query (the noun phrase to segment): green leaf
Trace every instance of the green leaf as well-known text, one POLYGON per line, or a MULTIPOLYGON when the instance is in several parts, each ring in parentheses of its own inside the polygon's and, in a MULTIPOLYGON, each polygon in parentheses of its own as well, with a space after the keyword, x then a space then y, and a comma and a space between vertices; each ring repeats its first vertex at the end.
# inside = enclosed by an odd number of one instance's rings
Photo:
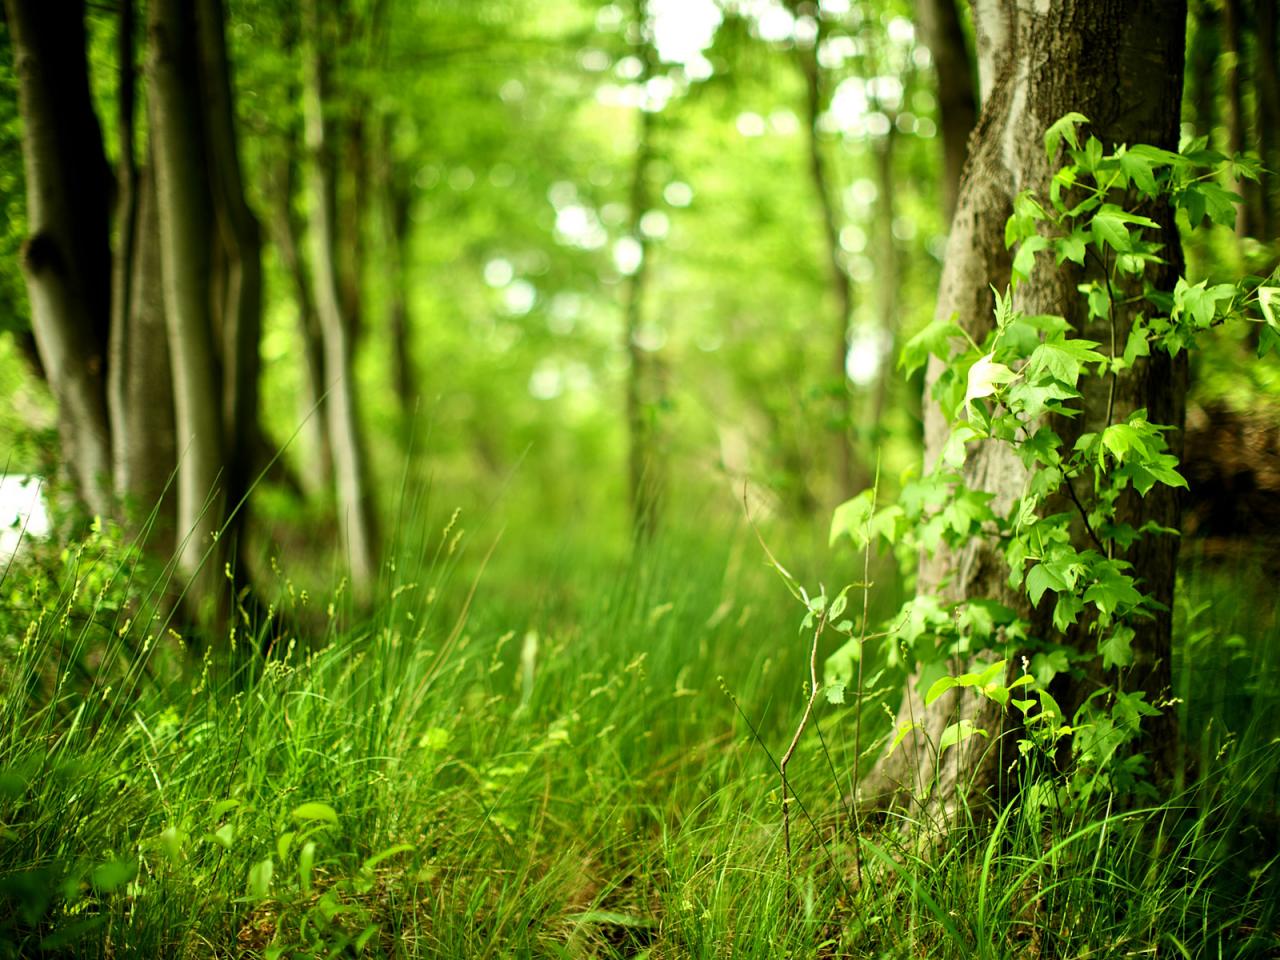
POLYGON ((1120 253, 1127 252, 1130 248, 1130 238, 1128 229, 1123 220, 1116 216, 1114 211, 1109 211, 1110 205, 1105 205, 1094 216, 1090 225, 1092 237, 1100 253, 1107 246, 1120 253))
POLYGON ((1061 592, 1069 590, 1067 583, 1059 575, 1048 568, 1044 563, 1040 563, 1030 570, 1026 578, 1026 588, 1033 605, 1038 605, 1044 593, 1048 590, 1056 592, 1061 592))
POLYGON ((1050 247, 1049 239, 1042 236, 1036 235, 1028 237, 1021 243, 1012 263, 1012 272, 1016 279, 1025 280, 1029 279, 1034 269, 1035 263, 1035 254, 1050 247))
POLYGON ((1072 230, 1071 235, 1059 238, 1055 241, 1058 251, 1058 257, 1057 261, 1059 265, 1065 260, 1069 260, 1083 267, 1085 261, 1087 237, 1082 228, 1077 227, 1072 230))
POLYGON ((366 859, 363 863, 361 868, 362 872, 371 870, 384 861, 399 854, 416 850, 415 845, 408 843, 400 843, 386 849, 366 859))
POLYGON ((309 841, 302 846, 298 861, 298 873, 300 886, 303 893, 308 895, 311 891, 313 867, 316 849, 315 841, 309 841))
POLYGON ((898 366, 909 376, 926 363, 930 354, 946 361, 950 354, 950 343, 953 338, 964 338, 964 331, 954 322, 954 318, 946 320, 935 320, 914 336, 908 340, 901 353, 898 366))
POLYGON ((1068 339, 1055 342, 1047 342, 1040 345, 1028 359, 1027 369, 1031 375, 1046 372, 1056 379, 1073 387, 1078 383, 1081 365, 1088 362, 1099 362, 1105 359, 1102 355, 1091 348, 1098 346, 1098 342, 1082 339, 1068 339))
POLYGON ((338 823, 338 816, 334 808, 325 803, 313 801, 301 804, 292 811, 293 819, 303 821, 323 821, 334 824, 338 823))
POLYGON ((869 543, 870 537, 869 525, 874 509, 875 489, 869 488, 836 507, 833 513, 829 535, 829 545, 833 545, 842 535, 848 535, 853 541, 855 547, 861 549, 869 543))
POLYGON ((989 737, 988 732, 976 726, 971 720, 963 719, 958 722, 950 725, 945 729, 939 741, 937 752, 941 753, 951 747, 964 742, 976 734, 985 737, 989 737))
POLYGON ((272 857, 268 857, 250 866, 247 878, 247 895, 251 901, 263 901, 270 895, 274 869, 274 863, 272 857))
POLYGON ((1260 286, 1257 291, 1259 307, 1267 324, 1275 330, 1280 331, 1280 292, 1280 286, 1260 286))
POLYGON ((1079 112, 1069 112, 1051 125, 1044 134, 1044 142, 1047 160, 1053 161, 1061 143, 1064 138, 1074 148, 1079 148, 1078 134, 1076 128, 1078 124, 1089 123, 1089 119, 1079 112))
POLYGON ((924 697, 924 702, 926 706, 930 705, 939 697, 948 691, 960 685, 960 683, 955 677, 949 676, 943 676, 933 683, 929 688, 924 697))
POLYGON ((118 860, 104 863, 94 868, 90 876, 90 883, 96 891, 107 893, 112 892, 122 887, 134 878, 137 872, 137 863, 130 861, 118 860))
POLYGON ((1154 196, 1157 189, 1150 160, 1144 155, 1135 151, 1130 151, 1121 154, 1118 159, 1121 167, 1125 174, 1130 177, 1140 190, 1149 196, 1154 196))
POLYGON ((1134 658, 1131 646, 1135 633, 1132 629, 1123 624, 1118 624, 1113 629, 1110 635, 1099 644, 1099 652, 1102 656, 1104 668, 1129 666, 1134 658))
POLYGON ((897 748, 908 735, 913 731, 918 729, 922 729, 921 724, 914 722, 910 722, 901 724, 886 754, 891 756, 897 748))

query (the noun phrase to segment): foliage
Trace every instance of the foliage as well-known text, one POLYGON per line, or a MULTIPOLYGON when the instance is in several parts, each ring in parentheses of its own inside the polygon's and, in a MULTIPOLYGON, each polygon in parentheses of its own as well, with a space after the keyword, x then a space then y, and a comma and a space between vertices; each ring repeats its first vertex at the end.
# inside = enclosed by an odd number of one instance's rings
MULTIPOLYGON (((1022 656, 1022 674, 1007 683, 1008 659, 972 672, 921 682, 926 705, 954 686, 967 687, 1023 714, 1023 755, 1034 746, 1052 757, 1062 736, 1071 736, 1079 795, 1086 800, 1099 785, 1123 792, 1142 787, 1143 758, 1126 748, 1136 742, 1143 718, 1159 714, 1158 691, 1126 689, 1122 675, 1135 661, 1133 621, 1152 615, 1160 605, 1142 589, 1141 574, 1123 555, 1140 537, 1179 535, 1151 520, 1136 530, 1120 513, 1121 499, 1129 489, 1144 498, 1155 486, 1186 487, 1165 437, 1170 427, 1149 421, 1145 408, 1116 415, 1117 378, 1157 350, 1173 356, 1193 347, 1199 334, 1230 319, 1245 318, 1260 324, 1259 354, 1280 344, 1271 298, 1280 292, 1276 279, 1209 284, 1178 277, 1172 291, 1141 283, 1151 266, 1164 263, 1159 223, 1140 211, 1165 198, 1195 227, 1205 219, 1232 225, 1238 196, 1217 185, 1219 174, 1256 175, 1256 164, 1208 151, 1203 140, 1189 142, 1177 153, 1142 145, 1105 150, 1095 136, 1082 141, 1077 127, 1087 119, 1070 113, 1047 129, 1043 144, 1051 161, 1066 141, 1070 162, 1053 176, 1047 200, 1027 190, 1017 198, 1005 232, 1006 245, 1016 248, 1011 289, 995 294, 995 323, 981 344, 952 321, 936 320, 905 345, 901 364, 912 371, 931 355, 947 363, 932 392, 950 424, 950 435, 932 472, 905 487, 900 502, 873 512, 870 491, 836 509, 831 538, 847 535, 862 549, 874 538, 907 545, 908 556, 989 536, 998 542, 1009 568, 1009 587, 1023 591, 1032 611, 1051 603, 1052 635, 1039 637, 1007 607, 973 598, 948 606, 926 596, 909 602, 884 637, 929 676, 950 660, 988 649, 1022 656), (1028 316, 1017 308, 1014 290, 1047 264, 1097 267, 1079 287, 1090 322, 1110 331, 1109 345, 1084 337, 1061 315, 1028 316), (968 486, 963 471, 968 451, 977 443, 999 444, 1016 454, 1026 471, 1022 492, 1001 512, 992 493, 968 486), (1059 673, 1076 673, 1096 656, 1114 680, 1091 693, 1075 715, 1068 718, 1044 688, 1059 673), (1102 425, 1064 442, 1050 419, 1080 416, 1085 377, 1105 382, 1102 425), (1012 696, 1027 685, 1031 699, 1012 696)), ((963 719, 946 730, 937 751, 985 731, 963 719)), ((843 651, 834 658, 834 683, 847 683, 843 651)))

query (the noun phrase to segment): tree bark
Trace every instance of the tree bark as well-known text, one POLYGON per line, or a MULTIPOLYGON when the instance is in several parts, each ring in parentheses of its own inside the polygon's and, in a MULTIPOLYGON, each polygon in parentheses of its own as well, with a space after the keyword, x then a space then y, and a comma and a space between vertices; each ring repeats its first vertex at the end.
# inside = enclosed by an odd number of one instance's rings
POLYGON ((82 3, 45 4, 5 0, 18 80, 30 235, 23 249, 23 263, 31 305, 33 334, 59 410, 59 430, 64 457, 80 498, 90 512, 111 515, 112 458, 106 387, 111 295, 111 266, 109 220, 111 177, 90 95, 82 3))
MULTIPOLYGON (((1243 42, 1244 34, 1243 11, 1239 0, 1223 0, 1224 101, 1227 132, 1227 152, 1234 154, 1242 153, 1254 146, 1248 132, 1250 126, 1246 111, 1242 89, 1247 67, 1243 42)), ((1233 185, 1244 198, 1237 211, 1236 231, 1238 236, 1256 236, 1260 225, 1259 194, 1256 183, 1242 178, 1233 185)))
POLYGON ((974 74, 967 42, 954 0, 916 0, 917 19, 922 37, 931 54, 937 82, 943 161, 943 175, 942 184, 945 215, 949 223, 954 212, 964 165, 967 159, 969 138, 977 119, 977 105, 974 84, 974 74))
MULTIPOLYGON (((161 267, 174 391, 178 454, 177 512, 179 568, 191 584, 189 592, 201 606, 217 600, 222 569, 219 535, 225 515, 226 479, 223 475, 224 442, 221 371, 213 328, 210 279, 212 256, 210 229, 212 206, 206 175, 207 158, 194 10, 185 0, 150 0, 148 12, 150 43, 148 99, 157 190, 161 267)), ((208 609, 196 612, 199 619, 207 618, 208 609)))
MULTIPOLYGON (((1150 0, 1058 0, 1050 5, 1023 0, 977 4, 978 34, 995 47, 979 48, 986 92, 952 226, 935 316, 956 319, 979 342, 993 326, 991 284, 1003 289, 1010 279, 1010 259, 1002 238, 1014 197, 1025 188, 1044 193, 1060 158, 1046 162, 1041 135, 1052 122, 1073 109, 1090 117, 1092 132, 1106 145, 1144 142, 1167 148, 1177 147, 1186 4, 1150 0)), ((993 704, 952 691, 925 708, 917 676, 909 680, 897 721, 924 725, 878 762, 859 791, 863 811, 901 805, 935 826, 953 821, 962 802, 998 801, 1006 786, 1001 780, 1008 765, 1002 718, 993 704), (991 732, 991 741, 973 736, 939 758, 934 747, 946 726, 962 717, 991 732)), ((958 551, 943 550, 919 566, 918 591, 951 601, 987 597, 1008 605, 1031 621, 1039 636, 1050 635, 1045 616, 1035 616, 1024 596, 1008 588, 1006 564, 996 544, 978 539, 958 551)), ((1186 363, 1155 355, 1118 379, 1113 421, 1142 405, 1149 408, 1151 421, 1182 427, 1186 363)), ((1098 273, 1052 267, 1047 257, 1033 277, 1018 288, 1015 304, 1028 314, 1056 313, 1067 318, 1081 335, 1109 344, 1112 334, 1090 329, 1077 286, 1098 273)), ((1026 470, 1008 445, 983 442, 970 452, 963 469, 967 486, 994 493, 996 513, 1007 510, 1022 490, 1026 470)), ((1157 702, 1169 685, 1170 620, 1168 614, 1136 625, 1138 663, 1123 682, 1157 702)), ((1171 536, 1142 539, 1130 555, 1149 593, 1171 606, 1177 543, 1171 536)), ((1169 488, 1158 487, 1144 500, 1131 497, 1125 518, 1136 527, 1149 520, 1176 527, 1177 503, 1169 488)), ((1159 289, 1170 289, 1179 267, 1179 247, 1170 211, 1164 206, 1146 212, 1164 226, 1161 236, 1170 263, 1145 277, 1159 289)), ((1173 717, 1167 712, 1158 722, 1144 727, 1158 773, 1171 761, 1173 717)), ((1073 431, 1102 429, 1109 405, 1103 388, 1085 390, 1084 411, 1073 431)), ((926 467, 932 467, 948 434, 947 426, 934 403, 926 413, 926 467)), ((1117 339, 1124 344, 1132 316, 1119 309, 1117 339)), ((943 366, 934 362, 925 378, 931 388, 943 366)), ((1076 434, 1059 430, 1069 447, 1076 434)), ((954 673, 971 665, 952 663, 954 673)))
POLYGON ((325 366, 329 403, 329 419, 338 497, 339 522, 355 593, 367 600, 377 573, 378 536, 356 408, 351 329, 344 312, 339 287, 336 240, 335 165, 326 108, 327 67, 322 52, 322 22, 319 0, 309 0, 303 5, 305 62, 304 103, 307 148, 311 156, 310 179, 312 266, 317 311, 323 333, 325 366))

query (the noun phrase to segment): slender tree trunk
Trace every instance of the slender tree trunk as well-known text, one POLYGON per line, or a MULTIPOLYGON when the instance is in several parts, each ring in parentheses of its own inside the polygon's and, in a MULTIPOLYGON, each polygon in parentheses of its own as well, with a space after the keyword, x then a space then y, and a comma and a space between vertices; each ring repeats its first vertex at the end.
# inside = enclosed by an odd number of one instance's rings
MULTIPOLYGON (((640 254, 638 264, 627 279, 624 294, 624 345, 630 360, 626 392, 626 407, 629 437, 629 486, 633 536, 638 543, 651 539, 659 523, 665 494, 666 476, 657 421, 662 398, 660 362, 645 345, 643 332, 645 297, 649 272, 650 245, 642 227, 642 219, 649 206, 655 113, 643 107, 638 110, 636 144, 629 201, 629 236, 635 241, 640 254)), ((642 33, 639 54, 643 65, 639 82, 642 89, 653 74, 655 56, 649 34, 647 0, 636 0, 635 19, 642 33)))
POLYGON ((156 510, 147 545, 158 557, 172 556, 175 546, 175 494, 168 490, 176 465, 174 402, 160 254, 160 232, 155 178, 150 168, 139 173, 136 215, 136 235, 128 273, 116 272, 129 287, 128 312, 113 324, 111 362, 113 451, 117 494, 123 501, 125 519, 134 525, 156 510))
POLYGON ((329 400, 329 419, 337 488, 340 527, 355 592, 367 599, 377 574, 378 539, 372 500, 367 485, 366 467, 357 415, 350 325, 343 312, 337 269, 334 159, 326 110, 326 66, 322 52, 323 37, 319 0, 309 0, 304 4, 305 64, 304 104, 307 148, 311 156, 310 172, 312 263, 316 305, 323 333, 325 368, 329 400))
POLYGON ((334 487, 334 467, 326 381, 324 370, 324 339, 315 305, 313 282, 298 246, 304 229, 293 209, 295 185, 297 143, 292 131, 284 145, 278 169, 270 221, 273 237, 290 278, 295 298, 305 375, 300 410, 305 448, 313 461, 302 473, 307 494, 311 496, 327 496, 334 487))
POLYGON ((223 286, 216 298, 221 313, 216 318, 222 368, 221 400, 224 437, 224 484, 228 508, 235 511, 228 519, 228 533, 233 541, 247 518, 246 505, 241 505, 253 482, 260 437, 258 410, 262 292, 261 229, 246 201, 235 126, 233 90, 226 49, 223 6, 221 0, 195 0, 212 212, 218 258, 224 267, 223 286))
POLYGON ((943 176, 942 185, 945 216, 949 223, 955 209, 961 177, 968 153, 968 140, 977 118, 977 105, 974 84, 974 72, 965 35, 954 0, 916 0, 917 19, 923 40, 930 51, 937 80, 943 161, 943 176))
MULTIPOLYGON (((1245 59, 1243 11, 1239 0, 1223 0, 1224 82, 1224 101, 1229 153, 1241 153, 1255 146, 1249 135, 1249 123, 1243 95, 1243 82, 1247 76, 1245 59)), ((1252 181, 1243 179, 1232 185, 1245 198, 1238 208, 1236 230, 1238 236, 1256 236, 1260 224, 1258 186, 1252 181)))
POLYGON ((161 267, 174 390, 178 454, 177 513, 180 569, 189 581, 198 619, 208 619, 208 606, 221 594, 222 554, 219 536, 225 514, 226 480, 223 474, 224 441, 221 372, 211 313, 211 200, 206 179, 206 154, 202 96, 199 81, 195 12, 185 0, 150 0, 148 12, 150 47, 148 94, 151 139, 156 177, 161 267))
POLYGON ((380 197, 383 252, 388 278, 388 339, 392 377, 402 423, 407 425, 414 412, 414 405, 420 390, 414 367, 409 329, 407 285, 405 254, 411 219, 412 196, 402 181, 402 173, 395 164, 392 119, 385 115, 381 118, 379 135, 381 159, 378 166, 378 184, 380 197))
POLYGON ((1191 0, 1193 30, 1187 55, 1187 100, 1193 114, 1193 126, 1197 135, 1212 135, 1217 111, 1217 64, 1221 49, 1221 33, 1218 10, 1207 0, 1191 0))
POLYGON ((81 500, 90 512, 111 515, 112 458, 106 387, 111 295, 109 216, 111 177, 103 149, 101 131, 90 98, 82 2, 55 4, 5 0, 18 80, 30 235, 22 253, 31 306, 33 334, 59 410, 59 429, 65 460, 81 500))
MULTIPOLYGON (((1167 148, 1177 146, 1186 5, 1153 0, 1061 0, 1045 6, 1011 1, 978 4, 978 35, 1000 45, 980 51, 989 83, 952 225, 936 316, 956 319, 979 342, 993 324, 990 285, 1006 286, 1011 266, 1002 235, 1015 196, 1025 188, 1045 192, 1057 160, 1046 162, 1041 138, 1048 125, 1072 109, 1092 118, 1091 131, 1106 144, 1148 142, 1167 148)), ((901 804, 934 825, 951 822, 961 801, 998 800, 1008 762, 1000 712, 989 703, 952 690, 925 708, 917 675, 909 680, 897 722, 921 724, 894 752, 883 755, 860 790, 863 810, 901 804), (991 733, 991 741, 973 736, 939 758, 934 747, 945 727, 963 716, 991 733)), ((1031 618, 1039 636, 1052 635, 1043 617, 1034 617, 1023 595, 1008 588, 1006 565, 997 545, 977 539, 965 547, 921 562, 917 590, 953 601, 988 596, 1031 618)), ((1182 427, 1186 363, 1155 355, 1119 377, 1113 420, 1140 406, 1149 408, 1152 421, 1182 427)), ((1097 273, 1051 267, 1047 260, 1034 277, 1019 287, 1015 304, 1029 314, 1055 313, 1065 317, 1084 335, 1109 344, 1112 335, 1090 329, 1077 287, 1097 273)), ((1019 458, 1004 444, 981 443, 969 455, 963 469, 968 486, 995 494, 994 510, 1008 510, 1027 477, 1019 458)), ((1125 682, 1159 700, 1169 685, 1170 621, 1167 614, 1135 625, 1138 663, 1125 682)), ((1177 542, 1173 537, 1145 538, 1130 556, 1156 600, 1171 606, 1177 542)), ((1127 521, 1138 527, 1147 520, 1177 526, 1176 497, 1159 486, 1146 497, 1126 504, 1127 521)), ((1171 289, 1179 248, 1170 210, 1163 205, 1147 213, 1164 225, 1165 256, 1173 261, 1144 278, 1161 289, 1171 289)), ((1143 725, 1156 774, 1169 769, 1175 736, 1168 711, 1158 722, 1143 725)), ((1079 423, 1063 435, 1069 445, 1077 432, 1104 428, 1108 405, 1104 389, 1087 393, 1079 423)), ((932 467, 948 434, 936 404, 926 414, 926 463, 932 467)), ((1119 308, 1117 339, 1123 344, 1132 318, 1119 308)), ((926 378, 930 387, 943 367, 933 363, 926 378)), ((1079 701, 1068 690, 1063 704, 1079 701)))
POLYGON ((823 20, 820 14, 817 19, 818 31, 812 44, 798 45, 795 53, 805 85, 805 120, 809 175, 818 203, 829 283, 834 310, 832 317, 833 351, 831 372, 839 425, 834 452, 837 500, 847 499, 861 486, 851 440, 855 414, 855 405, 847 374, 850 326, 855 308, 855 288, 845 265, 839 239, 841 217, 837 209, 833 187, 822 145, 819 123, 825 104, 824 80, 818 52, 824 36, 823 20))
POLYGON ((1259 184, 1261 223, 1260 240, 1273 241, 1280 237, 1280 68, 1278 64, 1280 56, 1278 32, 1277 0, 1256 0, 1255 9, 1256 20, 1255 85, 1258 108, 1259 147, 1264 170, 1259 184))
POLYGON ((872 392, 870 441, 874 449, 879 447, 884 438, 883 424, 893 380, 892 372, 882 360, 896 355, 893 346, 897 341, 899 303, 898 255, 893 227, 896 215, 894 201, 894 165, 896 134, 893 126, 875 147, 878 204, 876 230, 877 272, 876 276, 878 324, 882 340, 879 344, 882 362, 878 365, 872 392))

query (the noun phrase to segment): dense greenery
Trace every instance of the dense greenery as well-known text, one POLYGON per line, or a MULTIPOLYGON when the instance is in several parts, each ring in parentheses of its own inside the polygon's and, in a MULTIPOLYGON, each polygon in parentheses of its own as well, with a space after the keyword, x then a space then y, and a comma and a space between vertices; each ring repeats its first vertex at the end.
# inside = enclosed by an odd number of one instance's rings
MULTIPOLYGON (((1280 622, 1274 600, 1280 321, 1274 1, 1190 3, 1182 145, 1104 144, 1077 112, 1015 146, 1054 172, 1020 188, 996 237, 1004 258, 982 319, 935 314, 959 181, 949 181, 938 17, 949 0, 633 0, 342 0, 84 4, 88 92, 112 179, 102 255, 135 298, 109 325, 183 343, 172 315, 191 261, 211 264, 202 293, 213 379, 234 379, 228 322, 251 236, 262 239, 258 396, 246 412, 222 392, 221 490, 190 526, 178 493, 189 466, 181 422, 142 446, 147 476, 116 469, 97 502, 78 469, 63 372, 50 366, 39 251, 49 223, 28 224, 32 101, 22 57, 39 51, 35 8, 7 0, 0 42, 0 475, 42 477, 53 533, 0 556, 0 957, 949 957, 1274 956, 1280 949, 1280 622), (208 261, 181 259, 172 156, 183 155, 163 98, 195 93, 202 115, 208 261), (1133 401, 1154 354, 1190 362, 1165 422, 1133 401), (908 801, 879 801, 861 788, 920 744, 931 755, 908 801), (991 595, 929 569, 981 541, 998 563, 991 595), (1148 493, 1184 490, 1185 535, 1142 512, 1148 493), (217 37, 229 56, 231 157, 217 135, 217 37), (1026 469, 1015 490, 973 467, 991 449, 1026 469), (999 768, 970 791, 945 789, 946 765, 999 768), (163 58, 165 30, 198 45, 200 69, 163 58), (353 518, 368 501, 372 573, 362 578, 353 518), (1141 546, 1182 540, 1175 584, 1141 546), (938 735, 913 708, 949 705, 938 735), (350 433, 342 435, 339 383, 352 387, 350 433)), ((952 51, 977 81, 987 37, 965 9, 952 51)), ((111 445, 148 409, 133 399, 110 408, 111 445)))

